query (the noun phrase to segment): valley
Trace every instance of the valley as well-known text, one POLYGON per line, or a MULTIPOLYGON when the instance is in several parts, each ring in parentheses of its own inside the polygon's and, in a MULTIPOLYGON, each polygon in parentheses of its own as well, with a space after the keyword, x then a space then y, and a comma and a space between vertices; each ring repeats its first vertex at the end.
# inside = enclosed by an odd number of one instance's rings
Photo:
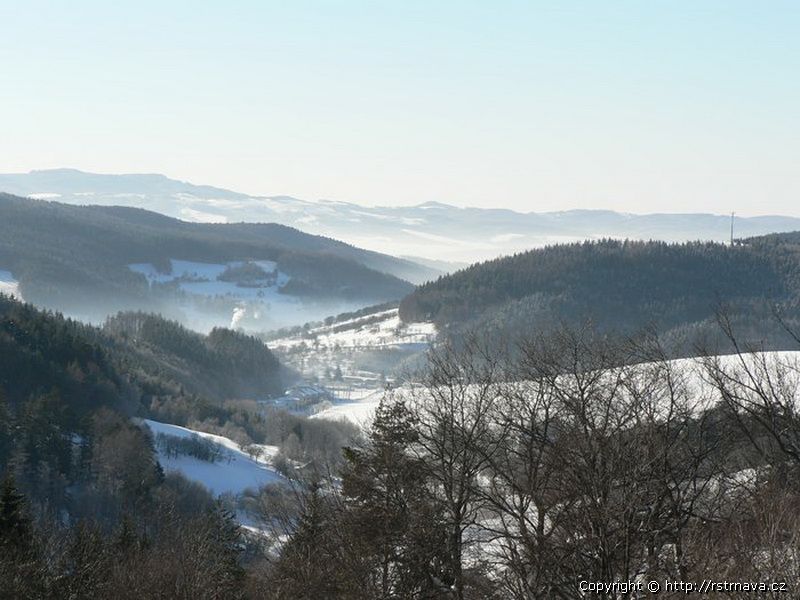
POLYGON ((0 600, 641 600, 676 600, 697 591, 709 600, 787 600, 800 597, 800 10, 798 2, 247 2, 37 2, 4 2, 0 17, 0 600))
MULTIPOLYGON (((346 418, 358 424, 365 422, 387 389, 400 385, 424 363, 425 354, 436 341, 436 328, 431 322, 404 323, 400 321, 397 308, 367 312, 356 318, 328 319, 325 324, 307 327, 292 335, 270 339, 267 343, 271 350, 300 376, 302 383, 296 387, 312 386, 308 398, 297 397, 290 409, 319 418, 346 418)), ((278 405, 286 407, 285 399, 277 399, 278 405)), ((298 396, 292 389, 286 394, 298 396)))
MULTIPOLYGON (((393 543, 409 552, 434 552, 436 563, 471 574, 462 583, 506 591, 523 573, 540 572, 545 586, 566 586, 584 566, 586 543, 621 573, 626 566, 593 542, 589 532, 600 526, 618 543, 629 545, 641 570, 654 543, 662 555, 691 532, 741 545, 742 541, 706 525, 745 513, 759 519, 764 490, 774 483, 773 469, 795 457, 795 407, 800 388, 796 301, 798 238, 787 234, 741 240, 736 244, 595 241, 553 246, 476 264, 418 286, 355 261, 375 258, 352 248, 270 226, 207 229, 142 212, 87 210, 0 195, 11 218, 0 251, 10 269, 0 272, 0 429, 0 464, 12 469, 36 514, 123 524, 134 509, 136 531, 158 531, 147 551, 159 556, 179 535, 190 535, 182 554, 203 553, 206 533, 233 532, 227 554, 247 569, 277 561, 266 577, 273 578, 297 552, 321 551, 347 566, 349 544, 366 548, 369 561, 381 551, 373 546, 375 524, 394 522, 393 543), (45 289, 56 294, 44 305, 74 307, 63 297, 71 289, 94 301, 102 324, 40 308, 36 299, 45 289), (53 240, 22 240, 19 231, 50 211, 53 240), (540 529, 550 538, 541 553, 530 533, 540 529), (56 263, 85 279, 58 279, 56 263), (587 511, 596 485, 609 487, 587 511), (323 533, 311 543, 304 541, 309 526, 323 533), (652 537, 651 527, 667 528, 672 537, 652 537), (571 557, 560 566, 550 564, 554 552, 571 557), (99 239, 84 240, 85 218, 99 239), (623 516, 636 522, 632 530, 622 527, 623 516), (70 249, 65 263, 55 245, 70 249), (113 311, 121 297, 131 307, 113 311)), ((68 525, 70 544, 80 542, 81 525, 68 525)), ((349 582, 356 573, 344 565, 333 575, 349 582)), ((695 562, 707 556, 690 547, 695 562)), ((777 543, 757 538, 756 547, 777 543)))

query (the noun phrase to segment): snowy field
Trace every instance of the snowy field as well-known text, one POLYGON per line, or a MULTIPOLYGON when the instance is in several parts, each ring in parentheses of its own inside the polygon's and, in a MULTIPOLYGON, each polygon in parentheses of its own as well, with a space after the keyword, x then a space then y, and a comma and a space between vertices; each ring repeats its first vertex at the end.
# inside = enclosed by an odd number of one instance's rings
MULTIPOLYGON (((718 392, 706 379, 701 360, 696 358, 669 360, 676 373, 681 373, 688 393, 695 402, 695 410, 701 410, 709 407, 718 400, 718 392)), ((360 426, 365 426, 369 424, 379 403, 385 392, 381 389, 349 402, 339 402, 327 409, 314 414, 312 418, 318 418, 336 420, 347 420, 360 426)), ((772 351, 751 356, 747 355, 742 356, 745 361, 764 359, 768 365, 776 363, 790 367, 798 385, 800 385, 800 351, 772 351)), ((742 359, 736 355, 720 356, 721 367, 728 369, 736 367, 742 359)), ((392 393, 411 396, 411 390, 407 387, 400 387, 392 393)), ((518 386, 524 386, 526 382, 519 382, 518 386)))
POLYGON ((336 403, 332 406, 311 416, 311 418, 317 419, 338 420, 346 420, 363 427, 368 426, 385 392, 382 390, 375 390, 351 401, 341 401, 336 403))
POLYGON ((0 270, 0 294, 9 295, 21 300, 22 297, 19 291, 19 285, 17 280, 12 276, 11 272, 4 270, 0 270))
POLYGON ((262 452, 258 459, 251 458, 248 454, 241 450, 235 442, 225 437, 193 430, 175 425, 167 424, 145 419, 141 422, 152 431, 154 436, 160 434, 182 438, 190 437, 195 434, 216 444, 222 449, 222 459, 212 463, 185 455, 174 457, 166 456, 157 446, 159 462, 165 472, 178 471, 189 479, 202 484, 215 496, 227 493, 238 495, 249 488, 254 489, 267 484, 285 481, 284 477, 275 471, 270 465, 270 461, 279 449, 274 446, 259 446, 262 452))
POLYGON ((243 261, 222 264, 193 262, 171 259, 171 274, 160 273, 152 264, 146 263, 130 264, 129 269, 145 276, 149 283, 168 283, 177 282, 180 289, 190 294, 213 297, 219 296, 251 301, 276 302, 298 301, 284 295, 279 295, 279 291, 290 279, 288 275, 277 270, 276 262, 269 261, 251 261, 269 274, 275 273, 275 278, 266 278, 250 286, 243 286, 231 281, 222 281, 218 279, 228 268, 243 266, 243 261))
POLYGON ((158 284, 172 284, 188 296, 181 306, 186 325, 198 331, 207 331, 213 326, 224 326, 235 329, 263 330, 301 323, 320 318, 333 313, 351 310, 362 307, 361 303, 342 300, 320 302, 308 301, 281 291, 292 277, 279 270, 275 262, 266 260, 248 261, 248 264, 260 267, 266 273, 263 278, 245 282, 225 281, 223 276, 228 269, 245 266, 243 261, 235 261, 224 263, 207 263, 170 259, 170 273, 159 272, 155 265, 148 263, 138 263, 127 265, 131 271, 143 275, 151 286, 158 284), (208 299, 218 299, 230 307, 227 315, 209 311, 208 299), (220 322, 220 315, 226 320, 220 322))

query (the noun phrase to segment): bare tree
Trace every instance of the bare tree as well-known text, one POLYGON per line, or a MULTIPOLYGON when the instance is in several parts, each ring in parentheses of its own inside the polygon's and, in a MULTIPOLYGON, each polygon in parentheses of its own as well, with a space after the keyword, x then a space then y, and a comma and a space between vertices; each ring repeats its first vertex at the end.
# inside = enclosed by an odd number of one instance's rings
POLYGON ((701 509, 710 511, 713 461, 719 442, 707 409, 708 399, 694 386, 685 366, 671 361, 654 336, 614 340, 597 336, 590 330, 563 330, 546 339, 523 341, 509 382, 497 387, 502 398, 493 404, 491 433, 496 438, 485 458, 488 467, 476 493, 483 493, 489 516, 484 516, 483 526, 491 535, 491 548, 506 596, 521 598, 579 598, 578 582, 583 579, 610 581, 633 578, 640 575, 686 577, 685 541, 701 509))
POLYGON ((800 366, 795 358, 777 353, 764 352, 764 346, 745 346, 739 341, 728 314, 720 311, 718 319, 721 329, 734 348, 734 354, 729 357, 710 355, 705 358, 704 363, 707 377, 718 392, 720 400, 726 405, 765 463, 775 463, 776 452, 800 466, 800 414, 798 410, 798 394, 800 390, 800 366))
POLYGON ((454 581, 454 596, 463 599, 467 589, 467 568, 477 564, 468 562, 468 551, 476 540, 478 517, 485 502, 478 481, 500 443, 492 429, 492 414, 498 399, 498 383, 505 379, 503 357, 490 345, 473 336, 466 336, 461 345, 446 344, 430 352, 427 368, 421 378, 421 384, 412 389, 409 405, 416 415, 418 426, 418 448, 445 509, 448 529, 448 550, 454 581))

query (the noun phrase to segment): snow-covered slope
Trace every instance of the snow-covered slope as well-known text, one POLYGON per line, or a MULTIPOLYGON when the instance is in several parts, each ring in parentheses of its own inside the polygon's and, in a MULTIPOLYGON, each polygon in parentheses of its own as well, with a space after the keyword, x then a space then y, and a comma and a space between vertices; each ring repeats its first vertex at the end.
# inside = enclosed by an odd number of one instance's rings
POLYGON ((392 346, 421 345, 427 346, 436 335, 435 324, 427 322, 407 323, 401 322, 398 313, 399 309, 395 308, 365 316, 309 329, 304 335, 278 339, 270 342, 270 347, 283 350, 294 348, 312 340, 316 348, 374 348, 392 346))
MULTIPOLYGON (((687 390, 695 401, 697 410, 708 408, 718 400, 718 393, 707 379, 701 359, 688 358, 669 361, 676 371, 685 374, 684 382, 687 390)), ((385 393, 377 390, 373 393, 361 396, 351 401, 343 401, 313 415, 313 418, 319 418, 339 420, 344 419, 359 425, 367 425, 385 393)), ((775 351, 752 355, 728 355, 719 357, 721 368, 730 369, 742 364, 741 361, 764 360, 767 365, 777 362, 785 366, 790 366, 793 373, 800 381, 800 351, 775 351)), ((401 396, 411 394, 410 387, 402 387, 392 391, 393 394, 401 396)))
POLYGON ((156 444, 159 462, 165 472, 178 471, 189 479, 201 483, 215 495, 229 493, 237 496, 247 489, 253 489, 268 484, 286 480, 270 466, 270 461, 277 451, 277 446, 258 446, 262 451, 258 458, 253 458, 239 448, 236 443, 225 437, 198 431, 175 425, 167 424, 145 419, 142 424, 149 428, 155 437, 159 434, 181 438, 188 438, 195 436, 206 439, 219 446, 221 458, 213 463, 186 455, 169 456, 156 444))
POLYGON ((311 417, 316 419, 341 420, 349 421, 360 426, 368 426, 385 392, 382 390, 375 390, 359 398, 348 400, 343 400, 327 408, 312 415, 311 417))
POLYGON ((202 295, 228 295, 245 299, 264 298, 264 291, 277 291, 289 281, 289 276, 279 271, 274 261, 250 261, 265 272, 264 280, 256 280, 250 285, 244 286, 231 281, 226 281, 221 278, 228 268, 244 266, 243 261, 234 261, 223 264, 198 262, 170 259, 171 270, 169 274, 160 272, 150 263, 129 264, 130 269, 145 276, 150 283, 165 283, 178 282, 180 288, 187 292, 202 295))

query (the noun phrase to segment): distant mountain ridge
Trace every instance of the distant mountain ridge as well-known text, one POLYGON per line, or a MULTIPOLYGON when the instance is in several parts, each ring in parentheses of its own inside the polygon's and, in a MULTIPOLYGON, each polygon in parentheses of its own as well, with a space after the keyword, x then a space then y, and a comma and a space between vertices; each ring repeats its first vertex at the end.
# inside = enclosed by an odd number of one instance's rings
MULTIPOLYGON (((19 174, 0 174, 0 190, 19 195, 55 199, 67 203, 136 206, 188 221, 199 222, 273 222, 341 240, 359 247, 397 256, 411 255, 453 263, 476 262, 551 244, 605 238, 672 241, 727 241, 730 235, 730 215, 700 214, 631 214, 602 210, 572 210, 556 212, 520 212, 504 209, 461 208, 437 202, 400 207, 365 206, 339 201, 307 201, 285 196, 259 197, 211 186, 196 185, 155 174, 127 175, 107 175, 87 173, 71 169, 55 169, 19 174)), ((800 218, 781 216, 735 217, 735 236, 745 237, 800 229, 800 218)))

